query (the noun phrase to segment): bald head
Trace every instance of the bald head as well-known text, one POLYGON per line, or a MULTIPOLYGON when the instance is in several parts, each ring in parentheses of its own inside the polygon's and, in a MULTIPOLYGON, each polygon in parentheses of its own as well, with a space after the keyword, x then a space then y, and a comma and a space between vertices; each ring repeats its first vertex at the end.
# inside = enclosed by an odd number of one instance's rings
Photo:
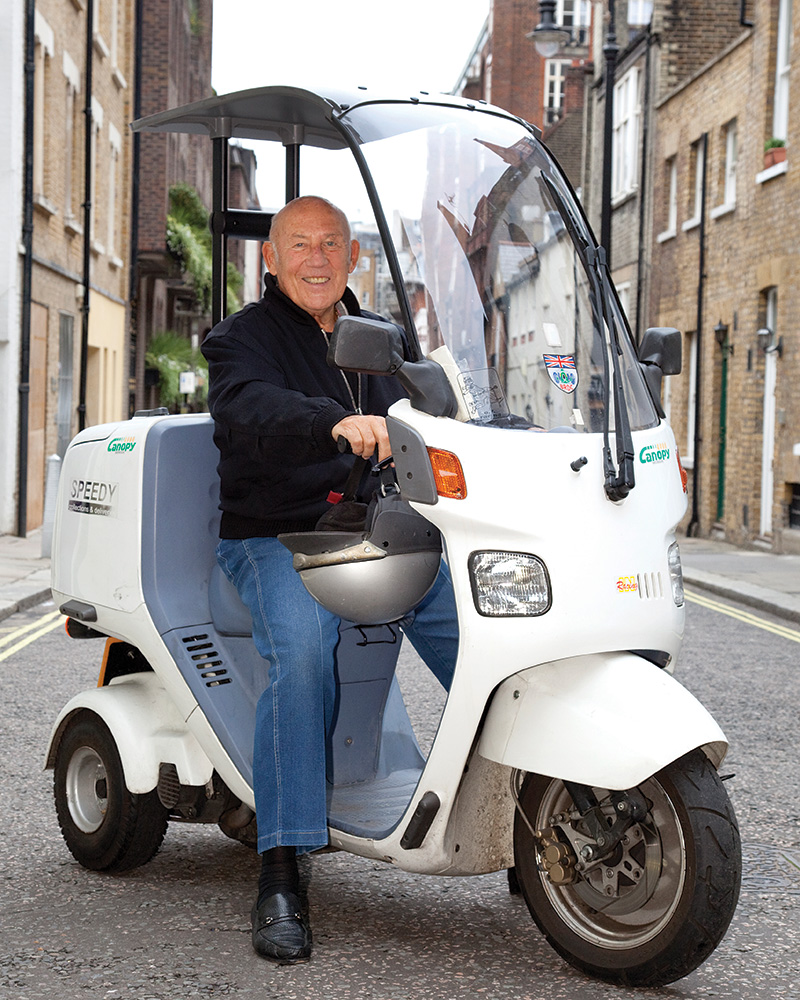
POLYGON ((308 196, 291 201, 273 217, 269 242, 264 244, 263 255, 267 269, 275 276, 279 289, 295 303, 311 315, 324 330, 331 331, 336 318, 336 305, 344 294, 348 276, 358 261, 359 243, 351 238, 348 220, 341 210, 323 198, 308 196))

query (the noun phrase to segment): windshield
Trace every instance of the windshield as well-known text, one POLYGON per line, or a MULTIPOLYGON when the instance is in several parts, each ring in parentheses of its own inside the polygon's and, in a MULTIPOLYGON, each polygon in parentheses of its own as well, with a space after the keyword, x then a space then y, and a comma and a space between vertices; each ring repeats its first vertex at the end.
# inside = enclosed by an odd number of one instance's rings
POLYGON ((565 427, 593 433, 614 427, 613 393, 608 385, 616 365, 632 431, 656 424, 658 418, 644 383, 615 294, 602 294, 599 271, 591 265, 591 238, 569 187, 544 147, 522 124, 495 115, 428 106, 418 112, 400 105, 372 105, 344 116, 360 135, 363 153, 376 186, 397 252, 422 352, 448 365, 462 393, 461 418, 489 424, 529 424, 546 429, 565 427), (380 117, 393 119, 394 134, 382 137, 372 125, 380 117), (398 131, 397 118, 408 115, 408 127, 398 131))

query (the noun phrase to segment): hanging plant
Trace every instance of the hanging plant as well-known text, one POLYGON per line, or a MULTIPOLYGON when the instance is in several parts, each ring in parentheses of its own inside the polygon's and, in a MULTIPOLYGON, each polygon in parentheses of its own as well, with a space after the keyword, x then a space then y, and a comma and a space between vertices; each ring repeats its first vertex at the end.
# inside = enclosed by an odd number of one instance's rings
MULTIPOLYGON (((186 274, 202 311, 208 313, 211 306, 212 284, 212 245, 208 211, 203 204, 196 189, 187 183, 179 183, 171 187, 169 193, 170 210, 167 216, 166 237, 167 246, 186 274)), ((241 306, 240 296, 244 278, 233 263, 228 262, 226 277, 226 308, 228 313, 237 311, 241 306)))
POLYGON ((195 405, 203 406, 207 397, 208 375, 207 363, 199 350, 193 350, 190 342, 184 337, 172 331, 163 331, 158 333, 151 339, 145 358, 146 367, 158 371, 160 404, 171 409, 177 408, 182 401, 183 395, 180 391, 180 376, 182 372, 193 371, 197 377, 197 387, 193 397, 195 405))

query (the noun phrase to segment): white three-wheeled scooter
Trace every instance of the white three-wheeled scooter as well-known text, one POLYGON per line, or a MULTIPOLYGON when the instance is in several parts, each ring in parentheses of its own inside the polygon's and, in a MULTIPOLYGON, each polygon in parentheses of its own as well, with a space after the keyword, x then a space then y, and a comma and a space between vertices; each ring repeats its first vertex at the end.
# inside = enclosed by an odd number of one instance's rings
MULTIPOLYGON (((737 825, 718 771, 728 745, 717 723, 670 674, 683 639, 684 601, 676 528, 686 508, 685 477, 660 403, 661 377, 680 371, 680 335, 675 330, 648 329, 636 353, 605 264, 569 184, 533 127, 496 108, 448 97, 384 100, 365 91, 325 94, 275 87, 220 97, 141 120, 138 130, 206 132, 214 145, 215 183, 212 219, 218 278, 230 236, 265 237, 268 219, 226 205, 228 140, 239 136, 273 141, 286 147, 286 198, 299 194, 300 151, 355 163, 375 216, 368 304, 403 327, 345 316, 333 335, 329 360, 345 370, 397 375, 409 393, 388 416, 398 490, 384 499, 401 504, 412 542, 376 522, 358 531, 286 539, 310 593, 343 616, 338 654, 338 707, 329 746, 329 844, 416 873, 467 875, 513 868, 531 915, 563 958, 589 974, 621 983, 659 986, 685 975, 707 958, 724 935, 737 903, 741 866, 737 825), (455 584, 460 642, 455 676, 429 753, 421 754, 393 671, 402 634, 396 622, 422 597, 443 552, 455 584)), ((267 674, 251 640, 249 615, 215 564, 218 490, 211 418, 147 410, 124 422, 87 428, 72 441, 63 462, 54 532, 52 587, 73 636, 106 638, 98 687, 74 696, 57 717, 48 751, 61 830, 73 855, 90 870, 119 871, 143 864, 157 851, 169 821, 216 822, 230 837, 253 840, 252 744, 255 706, 267 674)), ((221 318, 222 282, 218 279, 214 310, 221 318)))

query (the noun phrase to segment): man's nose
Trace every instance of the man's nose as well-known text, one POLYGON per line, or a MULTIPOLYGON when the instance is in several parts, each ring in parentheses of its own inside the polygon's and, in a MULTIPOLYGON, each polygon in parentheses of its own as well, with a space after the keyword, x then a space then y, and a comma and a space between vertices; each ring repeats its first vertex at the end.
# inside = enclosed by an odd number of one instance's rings
POLYGON ((327 255, 325 254, 321 244, 314 245, 312 244, 309 251, 307 262, 318 266, 327 263, 327 255))

